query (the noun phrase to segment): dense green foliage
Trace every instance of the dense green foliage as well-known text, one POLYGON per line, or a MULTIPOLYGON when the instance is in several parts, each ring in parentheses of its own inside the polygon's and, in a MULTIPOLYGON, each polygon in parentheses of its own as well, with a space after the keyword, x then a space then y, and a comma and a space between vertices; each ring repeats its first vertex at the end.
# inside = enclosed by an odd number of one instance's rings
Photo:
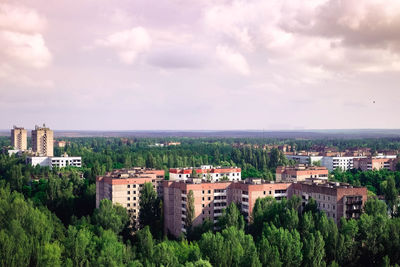
MULTIPOLYGON (((387 266, 400 263, 400 220, 397 216, 397 196, 400 185, 400 173, 384 171, 361 172, 354 170, 346 172, 335 171, 335 179, 357 185, 366 185, 370 191, 386 197, 387 204, 372 197, 365 205, 365 212, 358 221, 342 219, 338 226, 319 211, 313 200, 300 212, 301 199, 297 198, 279 201, 269 198, 258 199, 253 210, 252 223, 246 227, 242 214, 235 204, 229 205, 220 217, 217 225, 207 220, 188 231, 188 235, 177 240, 169 239, 162 232, 162 203, 150 183, 141 189, 141 210, 139 219, 145 226, 137 232, 125 209, 106 200, 101 201, 99 208, 95 210, 95 176, 115 168, 141 166, 163 168, 208 164, 221 165, 237 165, 243 169, 242 177, 255 176, 273 180, 274 167, 288 162, 277 149, 266 150, 249 146, 233 147, 234 143, 261 144, 270 143, 279 144, 288 143, 302 149, 322 144, 332 145, 340 148, 354 146, 369 146, 374 149, 399 148, 399 141, 394 139, 370 140, 310 140, 216 139, 175 139, 183 145, 163 148, 148 145, 167 140, 147 139, 137 139, 127 142, 118 138, 73 138, 65 149, 56 148, 56 154, 65 153, 83 157, 84 166, 78 169, 68 168, 61 170, 27 166, 24 158, 0 154, 0 266, 212 266, 387 266)), ((0 145, 8 145, 8 140, 0 138, 0 145)), ((188 227, 193 219, 187 218, 188 227)))

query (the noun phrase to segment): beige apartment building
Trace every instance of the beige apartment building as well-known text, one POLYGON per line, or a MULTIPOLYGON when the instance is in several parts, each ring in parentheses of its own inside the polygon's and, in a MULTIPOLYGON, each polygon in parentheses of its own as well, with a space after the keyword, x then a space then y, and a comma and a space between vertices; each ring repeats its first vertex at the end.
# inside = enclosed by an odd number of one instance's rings
POLYGON ((22 127, 18 127, 14 126, 12 130, 11 128, 11 142, 12 146, 15 150, 19 150, 23 151, 27 150, 27 130, 22 127))
POLYGON ((32 130, 32 151, 38 156, 47 156, 52 157, 53 155, 53 131, 43 125, 43 127, 35 126, 35 130, 32 130))
POLYGON ((377 170, 386 169, 391 171, 395 171, 398 160, 397 158, 383 158, 373 157, 370 157, 366 158, 362 158, 354 159, 354 167, 355 169, 359 169, 363 171, 373 170, 377 170))
POLYGON ((308 166, 303 164, 299 164, 295 166, 278 166, 276 169, 276 181, 278 182, 282 181, 285 182, 289 182, 304 181, 307 179, 316 179, 327 180, 329 172, 326 167, 312 166, 308 166))
POLYGON ((154 188, 161 198, 163 194, 162 180, 163 182, 165 175, 164 170, 160 170, 141 168, 132 168, 130 169, 115 170, 107 173, 105 175, 96 177, 96 207, 98 208, 102 199, 107 199, 111 200, 113 204, 119 204, 126 208, 131 214, 133 219, 137 219, 139 214, 140 206, 139 207, 140 199, 140 192, 143 187, 144 183, 152 183, 154 188))

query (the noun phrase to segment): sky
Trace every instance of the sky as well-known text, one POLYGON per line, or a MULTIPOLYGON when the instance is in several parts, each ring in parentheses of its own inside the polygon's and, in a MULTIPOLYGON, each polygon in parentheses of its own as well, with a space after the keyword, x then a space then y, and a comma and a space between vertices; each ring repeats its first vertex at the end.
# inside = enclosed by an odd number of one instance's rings
POLYGON ((7 129, 15 125, 31 129, 37 124, 46 123, 50 128, 62 130, 241 130, 255 129, 274 130, 320 129, 400 128, 400 0, 246 0, 242 1, 214 0, 78 0, 36 0, 16 1, 0 0, 0 129, 7 129))

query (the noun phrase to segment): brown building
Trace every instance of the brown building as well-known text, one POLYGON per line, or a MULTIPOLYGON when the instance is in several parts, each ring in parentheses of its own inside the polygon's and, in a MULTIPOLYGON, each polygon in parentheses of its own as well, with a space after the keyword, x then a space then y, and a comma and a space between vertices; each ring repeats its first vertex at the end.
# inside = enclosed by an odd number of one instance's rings
POLYGON ((361 214, 363 206, 367 199, 367 191, 366 187, 356 187, 341 183, 335 183, 331 182, 318 184, 310 182, 304 182, 300 183, 292 183, 293 191, 292 193, 301 197, 303 206, 312 198, 316 201, 318 208, 326 213, 328 218, 332 218, 337 224, 342 216, 348 219, 353 218, 357 219, 361 214))
POLYGON ((14 149, 23 151, 27 150, 27 130, 22 127, 18 127, 14 126, 12 130, 11 128, 11 144, 14 149))
POLYGON ((52 157, 53 155, 53 131, 43 125, 43 127, 35 126, 35 130, 32 130, 32 151, 38 155, 36 156, 48 156, 52 157))
POLYGON ((372 170, 376 170, 387 169, 392 171, 396 171, 396 166, 398 161, 397 158, 380 158, 371 157, 367 158, 355 158, 353 161, 353 166, 355 169, 359 169, 363 171, 372 170))
POLYGON ((55 146, 60 148, 64 148, 66 145, 66 141, 54 141, 55 146))
POLYGON ((133 168, 129 169, 114 170, 105 174, 106 175, 96 177, 96 206, 98 209, 101 199, 109 199, 115 204, 119 204, 126 208, 132 215, 133 219, 137 218, 139 213, 140 207, 139 208, 140 192, 144 183, 150 182, 161 198, 163 194, 162 182, 165 176, 164 170, 160 170, 140 168, 133 168))
POLYGON ((185 222, 187 211, 187 196, 190 190, 193 192, 194 200, 194 215, 193 226, 200 225, 206 218, 216 223, 219 216, 221 216, 224 208, 232 202, 238 203, 245 216, 246 221, 251 221, 251 215, 257 198, 272 197, 278 200, 285 198, 289 198, 295 194, 300 196, 303 200, 303 205, 305 205, 311 197, 317 201, 318 207, 337 223, 342 216, 349 218, 358 218, 361 213, 363 204, 365 203, 367 196, 367 192, 366 188, 353 187, 346 184, 334 184, 330 183, 322 184, 308 183, 304 182, 300 183, 277 183, 269 182, 259 179, 250 179, 240 182, 201 182, 201 179, 191 179, 184 181, 163 181, 164 226, 165 233, 169 233, 177 237, 183 232, 185 232, 185 222))
POLYGON ((276 169, 276 182, 287 182, 304 181, 307 179, 318 179, 327 180, 329 172, 327 168, 325 167, 312 166, 308 166, 301 164, 292 167, 290 166, 278 166, 276 169))

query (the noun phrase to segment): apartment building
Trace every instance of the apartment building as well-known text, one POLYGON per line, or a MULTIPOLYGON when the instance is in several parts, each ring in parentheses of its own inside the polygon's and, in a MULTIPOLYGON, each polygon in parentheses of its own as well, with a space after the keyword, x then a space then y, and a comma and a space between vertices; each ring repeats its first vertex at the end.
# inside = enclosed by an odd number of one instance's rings
POLYGON ((128 169, 115 170, 107 173, 105 175, 96 177, 96 206, 98 209, 101 199, 109 199, 115 204, 119 204, 126 208, 131 214, 133 219, 137 219, 139 214, 140 206, 139 208, 140 192, 144 184, 148 182, 152 183, 154 188, 161 198, 163 194, 163 190, 162 183, 165 177, 164 170, 159 170, 143 168, 132 168, 128 169))
POLYGON ((27 130, 22 127, 20 127, 14 126, 12 130, 11 128, 11 144, 14 150, 23 151, 27 150, 27 130))
POLYGON ((238 203, 245 215, 246 221, 250 221, 253 208, 257 199, 269 196, 279 200, 290 195, 289 190, 291 183, 269 183, 259 179, 249 179, 245 181, 237 182, 224 181, 218 182, 205 182, 198 178, 194 180, 190 178, 186 180, 176 181, 164 181, 163 186, 164 198, 164 231, 178 237, 182 232, 186 232, 185 225, 185 221, 187 213, 187 196, 190 190, 193 192, 195 214, 194 215, 193 226, 200 225, 205 219, 209 219, 216 224, 218 217, 222 215, 223 209, 233 202, 238 203))
POLYGON ((304 181, 307 179, 318 179, 327 180, 329 172, 326 167, 311 166, 300 164, 294 166, 278 166, 276 169, 276 182, 289 182, 304 181))
POLYGON ((32 150, 37 156, 44 157, 42 156, 52 157, 53 155, 53 131, 48 128, 43 124, 43 128, 36 125, 34 130, 32 130, 32 150))
POLYGON ((354 162, 353 162, 355 158, 362 158, 360 157, 354 157, 336 156, 324 156, 321 161, 321 165, 324 166, 330 171, 340 168, 344 171, 349 170, 354 168, 354 162))
POLYGON ((241 181, 241 169, 236 167, 214 167, 210 165, 203 165, 197 168, 190 167, 192 168, 171 168, 169 171, 170 179, 171 181, 182 180, 186 180, 192 177, 192 173, 195 172, 197 177, 193 178, 201 178, 205 180, 216 182, 223 180, 234 181, 241 181))
POLYGON ((302 204, 304 207, 311 197, 317 201, 318 208, 325 213, 337 223, 341 217, 352 218, 358 218, 361 213, 363 205, 367 198, 367 189, 364 187, 354 187, 347 184, 329 183, 322 181, 319 183, 308 182, 290 183, 279 183, 269 182, 259 179, 246 179, 245 181, 237 182, 222 181, 220 182, 205 182, 198 178, 194 179, 189 179, 182 181, 163 181, 164 227, 165 232, 173 235, 177 237, 186 232, 185 225, 185 221, 187 213, 188 193, 192 190, 194 199, 194 215, 193 226, 200 225, 205 219, 209 219, 215 223, 222 214, 224 208, 233 202, 239 204, 247 222, 252 220, 251 216, 257 198, 272 197, 279 201, 283 198, 289 198, 296 194, 302 198, 302 204))
POLYGON ((384 158, 380 157, 369 157, 367 158, 362 158, 354 159, 353 166, 355 169, 359 169, 363 171, 372 170, 377 170, 386 169, 391 171, 395 171, 396 170, 396 166, 398 162, 397 158, 395 157, 384 158))
POLYGON ((327 217, 333 219, 337 224, 342 216, 348 219, 352 218, 356 219, 360 217, 363 206, 367 199, 367 191, 366 187, 356 187, 343 183, 335 183, 331 182, 325 183, 301 182, 303 183, 292 183, 292 193, 301 197, 302 199, 302 206, 304 207, 312 197, 315 200, 320 210, 326 213, 327 217))

